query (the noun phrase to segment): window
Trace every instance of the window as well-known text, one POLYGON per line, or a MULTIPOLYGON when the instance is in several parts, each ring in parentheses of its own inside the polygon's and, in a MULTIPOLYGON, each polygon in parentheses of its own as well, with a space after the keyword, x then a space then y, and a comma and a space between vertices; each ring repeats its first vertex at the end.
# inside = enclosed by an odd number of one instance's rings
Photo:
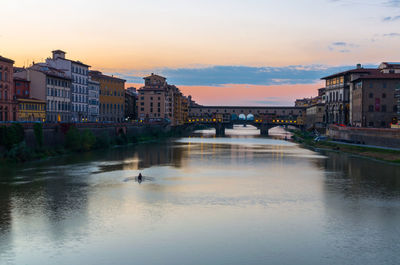
POLYGON ((374 106, 373 105, 369 105, 368 110, 369 112, 373 112, 374 110, 374 106))
POLYGON ((374 126, 374 122, 370 122, 369 121, 368 126, 373 127, 374 126))
POLYGON ((369 98, 373 98, 373 93, 369 93, 369 98))
POLYGON ((386 98, 386 94, 384 92, 382 95, 382 98, 386 98))
POLYGON ((386 105, 382 105, 382 112, 386 112, 387 110, 387 106, 386 105))
POLYGON ((387 84, 385 83, 383 83, 383 88, 387 88, 387 84))

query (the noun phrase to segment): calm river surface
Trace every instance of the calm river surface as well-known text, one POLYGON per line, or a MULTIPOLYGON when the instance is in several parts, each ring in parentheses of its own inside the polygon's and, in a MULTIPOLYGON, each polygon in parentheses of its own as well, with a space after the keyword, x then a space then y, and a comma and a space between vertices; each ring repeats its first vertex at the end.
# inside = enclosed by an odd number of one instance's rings
POLYGON ((400 167, 375 161, 337 153, 316 153, 289 142, 277 139, 283 131, 275 129, 276 137, 260 138, 256 129, 237 127, 225 138, 214 138, 210 130, 189 137, 162 143, 143 144, 138 146, 60 158, 27 164, 16 168, 0 168, 0 264, 56 265, 145 264, 203 265, 234 264, 246 265, 253 264, 374 264, 400 264, 400 167), (146 180, 139 184, 135 178, 141 171, 146 180))

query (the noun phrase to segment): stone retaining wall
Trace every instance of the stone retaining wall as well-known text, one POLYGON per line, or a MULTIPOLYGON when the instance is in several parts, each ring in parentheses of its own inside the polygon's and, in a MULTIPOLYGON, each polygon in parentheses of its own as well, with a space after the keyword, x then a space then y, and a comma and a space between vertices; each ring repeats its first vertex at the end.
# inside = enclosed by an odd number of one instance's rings
POLYGON ((372 145, 388 147, 400 148, 400 129, 395 129, 361 128, 345 127, 333 126, 329 126, 327 130, 327 135, 331 138, 335 140, 342 140, 354 143, 359 143, 368 145, 372 145))

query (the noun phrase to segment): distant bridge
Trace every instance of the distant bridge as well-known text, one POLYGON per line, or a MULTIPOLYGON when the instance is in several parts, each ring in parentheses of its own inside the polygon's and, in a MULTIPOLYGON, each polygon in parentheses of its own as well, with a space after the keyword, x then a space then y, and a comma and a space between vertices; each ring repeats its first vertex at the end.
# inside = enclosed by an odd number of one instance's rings
POLYGON ((261 107, 239 106, 196 106, 190 108, 188 123, 193 124, 200 124, 209 125, 215 128, 217 136, 221 136, 225 135, 225 128, 232 128, 234 124, 244 124, 252 125, 260 129, 261 135, 267 135, 270 128, 278 126, 285 126, 290 125, 300 127, 302 127, 304 123, 304 119, 305 109, 300 107, 261 107))

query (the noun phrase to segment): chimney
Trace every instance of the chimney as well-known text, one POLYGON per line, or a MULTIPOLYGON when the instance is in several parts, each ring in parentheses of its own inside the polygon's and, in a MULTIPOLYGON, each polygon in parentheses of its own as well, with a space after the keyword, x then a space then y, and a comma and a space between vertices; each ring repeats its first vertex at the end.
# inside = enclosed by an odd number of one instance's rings
POLYGON ((66 54, 64 51, 60 50, 54 50, 56 51, 52 51, 53 57, 54 60, 59 58, 64 59, 65 59, 65 54, 66 54))
POLYGON ((361 64, 357 64, 356 68, 357 66, 357 69, 362 69, 362 65, 361 64))

